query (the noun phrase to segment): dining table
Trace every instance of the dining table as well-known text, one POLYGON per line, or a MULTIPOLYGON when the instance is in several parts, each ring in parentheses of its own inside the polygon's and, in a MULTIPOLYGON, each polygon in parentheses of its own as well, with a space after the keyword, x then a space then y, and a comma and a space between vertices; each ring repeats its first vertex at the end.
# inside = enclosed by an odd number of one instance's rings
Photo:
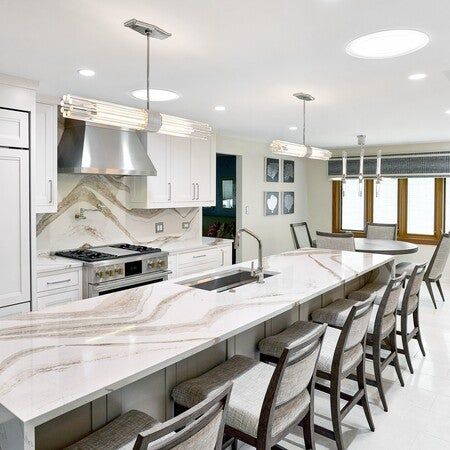
POLYGON ((355 238, 355 251, 359 252, 392 255, 399 255, 415 253, 418 251, 418 246, 413 243, 395 240, 376 239, 362 238, 355 238))

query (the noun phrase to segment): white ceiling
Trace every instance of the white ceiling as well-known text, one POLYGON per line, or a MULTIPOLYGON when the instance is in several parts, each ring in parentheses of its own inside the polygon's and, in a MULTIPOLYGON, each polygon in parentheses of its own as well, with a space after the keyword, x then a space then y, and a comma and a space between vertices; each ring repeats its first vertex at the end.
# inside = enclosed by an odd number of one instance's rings
POLYGON ((69 93, 136 106, 145 104, 130 97, 130 90, 145 87, 145 38, 123 27, 124 20, 135 18, 153 23, 172 33, 172 37, 164 41, 152 40, 151 77, 153 87, 173 90, 181 94, 181 99, 172 102, 154 104, 154 109, 167 113, 209 122, 221 133, 264 140, 281 139, 299 141, 300 133, 287 130, 300 121, 300 104, 291 94, 300 91, 310 93, 317 98, 309 107, 307 140, 312 144, 327 147, 354 145, 357 134, 366 133, 368 144, 397 143, 450 140, 450 116, 444 113, 450 106, 450 79, 443 73, 450 69, 450 26, 450 1, 444 0, 146 0, 0 0, 0 72, 40 80, 42 93, 58 96, 69 93), (350 40, 362 34, 390 28, 415 28, 429 33, 431 43, 419 52, 391 60, 368 60, 351 58, 343 50, 350 40), (96 76, 92 78, 80 77, 75 70, 82 67, 94 68, 96 76), (427 80, 412 82, 406 76, 417 72, 428 73, 427 80), (226 105, 228 111, 219 113, 212 109, 217 104, 226 105))

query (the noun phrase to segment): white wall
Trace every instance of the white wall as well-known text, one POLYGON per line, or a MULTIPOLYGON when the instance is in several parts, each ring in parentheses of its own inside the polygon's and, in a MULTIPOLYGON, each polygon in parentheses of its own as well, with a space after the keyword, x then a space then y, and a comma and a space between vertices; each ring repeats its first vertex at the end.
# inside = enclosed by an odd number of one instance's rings
MULTIPOLYGON (((218 135, 217 140, 217 153, 231 154, 239 156, 237 170, 241 170, 242 181, 241 192, 237 192, 239 205, 239 197, 242 196, 240 213, 242 218, 241 226, 249 228, 262 238, 264 256, 294 249, 289 224, 309 219, 308 188, 308 172, 309 168, 308 161, 296 158, 286 158, 295 160, 295 183, 269 183, 264 181, 264 160, 266 156, 273 157, 267 142, 253 141, 218 135), (295 213, 290 215, 264 216, 264 191, 295 191, 295 213), (248 215, 244 212, 248 206, 248 215)), ((248 260, 257 257, 257 242, 245 235, 242 240, 242 260, 248 260)))

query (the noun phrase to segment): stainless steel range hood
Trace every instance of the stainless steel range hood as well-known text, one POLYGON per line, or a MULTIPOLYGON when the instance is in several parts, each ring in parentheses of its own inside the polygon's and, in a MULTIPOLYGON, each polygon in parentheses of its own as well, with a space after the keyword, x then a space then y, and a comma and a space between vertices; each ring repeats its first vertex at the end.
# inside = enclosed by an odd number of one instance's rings
POLYGON ((119 128, 102 126, 88 122, 69 119, 65 119, 65 128, 58 147, 58 171, 66 173, 126 175, 153 176, 157 175, 157 171, 149 157, 146 150, 147 137, 145 132, 140 132, 125 130, 119 128))

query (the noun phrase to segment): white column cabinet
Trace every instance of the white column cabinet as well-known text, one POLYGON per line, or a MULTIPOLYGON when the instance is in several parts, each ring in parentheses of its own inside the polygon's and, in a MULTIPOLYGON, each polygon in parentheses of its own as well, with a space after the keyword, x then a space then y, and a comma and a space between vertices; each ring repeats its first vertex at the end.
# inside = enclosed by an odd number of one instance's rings
POLYGON ((130 189, 129 200, 130 206, 136 208, 165 208, 200 206, 213 206, 215 202, 215 173, 216 157, 214 136, 205 141, 182 137, 167 136, 160 134, 148 133, 147 150, 158 173, 155 177, 127 177, 130 189))
POLYGON ((49 213, 57 211, 57 107, 53 105, 41 103, 36 103, 36 174, 35 191, 36 213, 49 213))
POLYGON ((0 204, 4 213, 3 218, 0 222, 0 234, 2 238, 0 242, 0 307, 11 305, 23 302, 29 302, 31 294, 30 289, 30 229, 29 206, 29 150, 12 149, 0 147, 0 179, 2 183, 2 189, 0 189, 0 204))

